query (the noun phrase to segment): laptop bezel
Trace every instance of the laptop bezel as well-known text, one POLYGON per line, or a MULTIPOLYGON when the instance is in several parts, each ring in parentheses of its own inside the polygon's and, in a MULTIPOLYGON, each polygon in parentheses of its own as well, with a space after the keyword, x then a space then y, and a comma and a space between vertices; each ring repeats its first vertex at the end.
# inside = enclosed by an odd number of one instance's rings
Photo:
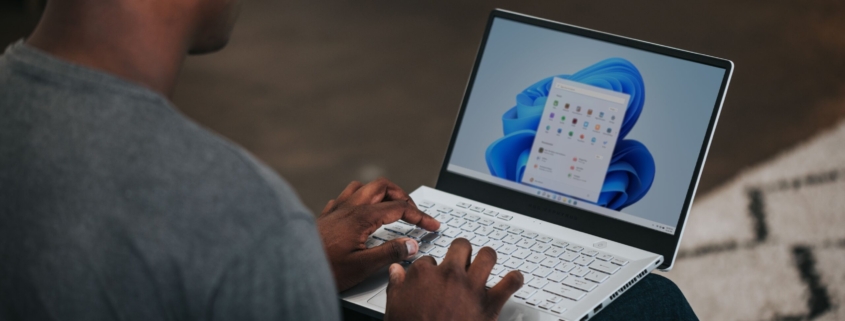
POLYGON ((548 222, 655 253, 663 255, 665 260, 658 268, 662 270, 669 270, 673 266, 678 248, 697 187, 701 173, 733 70, 733 63, 727 60, 616 35, 498 9, 490 13, 465 92, 435 188, 450 193, 485 203, 548 222), (493 23, 498 18, 504 19, 642 50, 724 69, 725 72, 691 179, 674 235, 658 231, 548 200, 451 172, 447 170, 454 146, 484 52, 493 23))

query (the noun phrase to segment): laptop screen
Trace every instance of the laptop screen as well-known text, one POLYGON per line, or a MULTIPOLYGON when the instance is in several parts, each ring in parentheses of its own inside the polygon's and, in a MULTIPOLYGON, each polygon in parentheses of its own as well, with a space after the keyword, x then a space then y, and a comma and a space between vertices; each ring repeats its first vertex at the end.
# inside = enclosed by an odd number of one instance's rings
POLYGON ((675 233, 722 83, 726 70, 712 66, 500 18, 495 18, 486 41, 447 167, 450 172, 670 234, 675 233))

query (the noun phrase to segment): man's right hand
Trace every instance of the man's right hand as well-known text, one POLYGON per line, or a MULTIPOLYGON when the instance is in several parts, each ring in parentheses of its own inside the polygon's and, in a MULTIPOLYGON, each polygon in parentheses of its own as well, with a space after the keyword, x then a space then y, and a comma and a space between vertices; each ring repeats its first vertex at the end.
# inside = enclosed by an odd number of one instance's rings
POLYGON ((523 284, 523 275, 518 271, 511 271, 495 286, 489 290, 484 287, 497 259, 496 251, 488 247, 481 248, 474 261, 470 264, 471 247, 470 242, 462 238, 457 238, 452 244, 442 263, 438 266, 432 257, 426 256, 419 259, 406 271, 398 264, 391 265, 389 269, 389 284, 387 290, 387 305, 384 320, 496 320, 504 304, 523 284))

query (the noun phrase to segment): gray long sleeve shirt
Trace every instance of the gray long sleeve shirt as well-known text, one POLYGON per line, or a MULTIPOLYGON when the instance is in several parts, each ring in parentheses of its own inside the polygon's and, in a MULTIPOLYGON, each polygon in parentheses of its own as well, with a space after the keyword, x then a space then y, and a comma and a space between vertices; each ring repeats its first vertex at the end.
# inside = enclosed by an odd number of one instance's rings
POLYGON ((311 215, 284 181, 250 155, 185 118, 165 98, 145 88, 107 74, 65 62, 20 42, 9 47, 0 60, 0 320, 334 320, 341 317, 332 276, 311 215))

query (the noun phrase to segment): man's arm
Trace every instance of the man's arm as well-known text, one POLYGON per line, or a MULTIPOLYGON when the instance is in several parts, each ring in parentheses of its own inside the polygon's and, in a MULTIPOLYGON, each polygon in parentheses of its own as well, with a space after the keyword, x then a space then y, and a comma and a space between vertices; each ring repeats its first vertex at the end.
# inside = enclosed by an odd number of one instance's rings
POLYGON ((211 293, 207 319, 224 320, 340 320, 340 315, 336 293, 331 273, 313 222, 303 214, 302 217, 285 222, 283 226, 277 229, 268 228, 263 237, 254 247, 245 251, 227 267, 226 272, 220 277, 213 293, 211 293))

